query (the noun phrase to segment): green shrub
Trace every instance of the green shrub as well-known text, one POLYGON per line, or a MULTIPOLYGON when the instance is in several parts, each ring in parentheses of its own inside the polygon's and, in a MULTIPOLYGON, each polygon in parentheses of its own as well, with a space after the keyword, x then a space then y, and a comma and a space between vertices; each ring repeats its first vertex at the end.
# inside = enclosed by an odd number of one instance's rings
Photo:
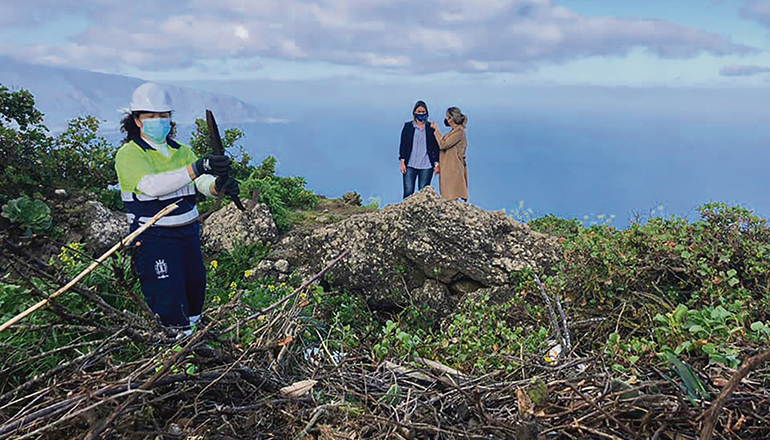
POLYGON ((582 228, 581 222, 576 219, 561 219, 552 214, 550 214, 543 217, 537 218, 528 222, 528 225, 535 231, 564 238, 575 238, 579 233, 582 228))
POLYGON ((67 130, 56 138, 51 152, 53 164, 58 171, 54 180, 58 186, 85 189, 93 192, 101 197, 102 193, 107 191, 108 186, 117 184, 117 176, 114 165, 114 160, 117 149, 103 138, 97 134, 99 129, 99 120, 91 116, 84 116, 69 121, 67 130))
POLYGON ((114 167, 115 148, 102 137, 98 136, 99 121, 91 116, 79 117, 69 122, 67 131, 54 139, 48 135, 48 130, 43 123, 43 114, 36 109, 34 98, 27 90, 11 91, 0 84, 0 162, 4 165, 0 170, 0 203, 16 197, 38 193, 49 195, 55 187, 71 190, 93 192, 101 197, 109 185, 118 183, 114 167))
MULTIPOLYGON (((764 221, 743 208, 714 204, 701 207, 702 220, 690 223, 683 219, 652 218, 645 224, 634 223, 626 230, 621 231, 609 226, 595 226, 579 229, 578 234, 563 242, 564 260, 558 269, 566 289, 579 304, 590 304, 602 308, 614 308, 627 298, 640 292, 648 299, 658 297, 653 302, 683 303, 689 306, 718 304, 723 301, 752 300, 766 306, 770 300, 767 289, 770 271, 770 232, 764 221)), ((767 308, 757 307, 758 312, 767 308)))
POLYGON ((30 195, 36 192, 46 192, 50 190, 51 181, 55 176, 55 171, 51 168, 50 151, 52 140, 47 134, 48 130, 43 124, 43 114, 35 108, 34 98, 28 90, 11 91, 0 84, 0 161, 3 165, 0 169, 0 203, 24 194, 30 195))
POLYGON ((44 202, 37 200, 31 200, 26 197, 21 197, 10 201, 2 206, 2 216, 8 219, 13 223, 18 225, 25 230, 26 235, 30 235, 34 233, 46 232, 50 230, 52 226, 52 220, 50 208, 44 202))
POLYGON ((284 232, 289 229, 292 224, 302 219, 298 211, 311 209, 316 205, 318 198, 311 190, 305 188, 306 182, 303 177, 284 177, 275 175, 275 166, 278 160, 272 156, 268 156, 259 167, 251 167, 249 176, 241 182, 242 191, 249 193, 253 190, 258 190, 260 195, 260 201, 265 203, 269 208, 279 231, 284 232))

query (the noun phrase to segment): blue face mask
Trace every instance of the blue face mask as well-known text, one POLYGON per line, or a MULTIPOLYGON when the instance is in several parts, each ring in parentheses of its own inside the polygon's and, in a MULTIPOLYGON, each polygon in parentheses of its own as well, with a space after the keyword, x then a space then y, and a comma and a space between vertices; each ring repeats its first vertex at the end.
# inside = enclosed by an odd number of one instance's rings
POLYGON ((157 143, 163 143, 166 139, 171 129, 171 123, 170 118, 152 118, 142 120, 142 133, 151 140, 157 143))
POLYGON ((425 122, 428 118, 428 114, 427 113, 425 114, 415 114, 415 118, 419 121, 421 122, 425 122))

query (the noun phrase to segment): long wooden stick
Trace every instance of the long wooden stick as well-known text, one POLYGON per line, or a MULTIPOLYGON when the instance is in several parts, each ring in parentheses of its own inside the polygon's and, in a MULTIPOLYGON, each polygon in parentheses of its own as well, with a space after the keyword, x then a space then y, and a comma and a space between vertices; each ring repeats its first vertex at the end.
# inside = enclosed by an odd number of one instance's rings
POLYGON ((92 264, 64 286, 51 295, 46 299, 42 300, 4 323, 0 327, 1 332, 48 304, 50 300, 59 296, 71 288, 82 279, 113 254, 123 247, 128 245, 143 232, 163 217, 178 208, 178 204, 174 203, 167 206, 159 212, 147 222, 132 233, 127 236, 97 259, 92 264))

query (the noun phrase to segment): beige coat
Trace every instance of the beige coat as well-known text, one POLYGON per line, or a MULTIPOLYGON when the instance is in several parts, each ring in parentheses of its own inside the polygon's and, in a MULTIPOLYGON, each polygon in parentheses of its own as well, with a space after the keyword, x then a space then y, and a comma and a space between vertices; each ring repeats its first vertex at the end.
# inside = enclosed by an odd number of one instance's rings
POLYGON ((466 159, 467 140, 464 127, 460 126, 456 126, 453 130, 441 136, 437 136, 440 152, 439 164, 440 174, 440 193, 443 198, 449 200, 454 200, 458 198, 468 199, 468 177, 466 159))

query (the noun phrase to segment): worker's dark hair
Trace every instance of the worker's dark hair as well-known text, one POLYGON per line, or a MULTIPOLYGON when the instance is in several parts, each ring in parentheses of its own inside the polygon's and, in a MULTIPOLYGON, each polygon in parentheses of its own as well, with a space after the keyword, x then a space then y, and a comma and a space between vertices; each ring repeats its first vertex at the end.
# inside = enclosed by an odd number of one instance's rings
POLYGON ((422 107, 425 109, 427 115, 428 114, 429 114, 428 108, 426 103, 424 101, 420 100, 418 100, 415 104, 413 110, 413 114, 416 112, 417 108, 422 107))
POLYGON ((126 134, 126 138, 122 141, 125 143, 140 136, 140 128, 136 124, 134 117, 138 117, 139 112, 132 112, 134 113, 129 113, 121 120, 120 125, 121 125, 120 130, 121 132, 126 134))
MULTIPOLYGON (((150 112, 138 112, 132 112, 126 115, 120 122, 120 131, 126 135, 122 142, 126 143, 141 136, 141 131, 134 119, 139 117, 141 114, 150 112)), ((176 124, 172 119, 171 126, 171 130, 168 136, 173 139, 176 135, 176 124)))

